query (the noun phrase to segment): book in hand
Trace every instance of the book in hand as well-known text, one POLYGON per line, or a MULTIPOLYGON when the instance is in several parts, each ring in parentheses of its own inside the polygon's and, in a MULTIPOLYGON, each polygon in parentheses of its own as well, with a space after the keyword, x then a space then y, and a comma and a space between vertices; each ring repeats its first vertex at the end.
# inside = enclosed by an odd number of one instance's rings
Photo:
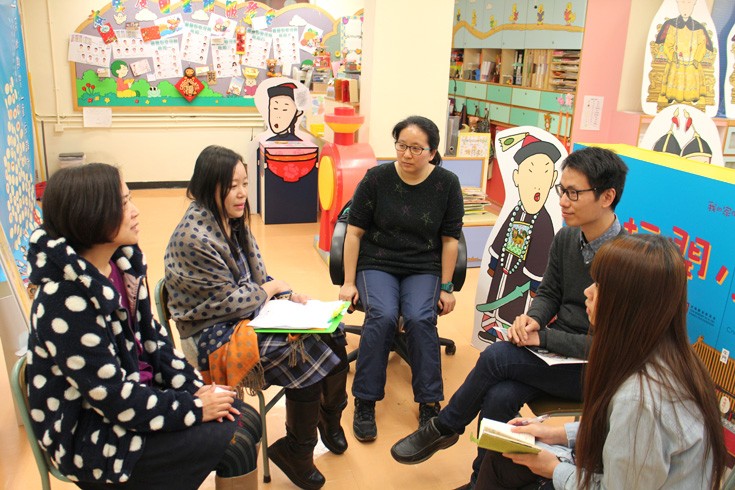
POLYGON ((486 418, 483 418, 480 424, 479 433, 479 439, 471 435, 471 440, 484 449, 502 453, 528 453, 535 454, 540 452, 541 448, 535 445, 535 438, 532 434, 515 433, 510 430, 516 426, 486 418))
POLYGON ((267 302, 258 315, 248 324, 259 332, 329 333, 335 330, 350 305, 349 301, 335 301, 327 302, 316 300, 309 300, 303 304, 284 299, 282 300, 271 300, 267 302))

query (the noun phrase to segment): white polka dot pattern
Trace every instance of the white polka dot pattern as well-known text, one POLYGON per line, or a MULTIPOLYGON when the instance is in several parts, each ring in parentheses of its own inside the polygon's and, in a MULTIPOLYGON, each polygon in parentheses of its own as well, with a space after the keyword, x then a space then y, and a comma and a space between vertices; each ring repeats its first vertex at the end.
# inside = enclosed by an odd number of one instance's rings
POLYGON ((194 425, 201 420, 201 401, 192 395, 199 385, 199 374, 175 352, 159 331, 151 313, 150 297, 144 282, 145 273, 144 258, 136 246, 126 247, 114 259, 122 271, 128 294, 135 309, 130 314, 118 304, 119 296, 112 283, 84 260, 62 239, 52 240, 42 231, 35 231, 28 253, 32 276, 39 285, 31 314, 32 328, 29 343, 28 360, 29 400, 34 431, 58 467, 73 481, 121 482, 129 479, 133 462, 144 446, 144 434, 152 430, 178 431, 194 425), (131 330, 143 347, 142 359, 153 367, 155 391, 141 383, 138 352, 131 330))

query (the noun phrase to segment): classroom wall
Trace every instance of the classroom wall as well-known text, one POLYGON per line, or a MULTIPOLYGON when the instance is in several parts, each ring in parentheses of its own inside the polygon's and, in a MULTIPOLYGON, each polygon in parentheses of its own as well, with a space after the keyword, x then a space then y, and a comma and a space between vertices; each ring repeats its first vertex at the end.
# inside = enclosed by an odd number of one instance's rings
MULTIPOLYGON (((573 142, 625 144, 637 146, 641 111, 641 89, 646 38, 652 21, 663 0, 589 0, 582 51, 582 62, 575 106, 573 129, 573 142), (603 96, 604 100, 601 126, 599 131, 581 130, 585 95, 603 96)), ((708 7, 711 11, 713 0, 707 0, 708 7)))
MULTIPOLYGON (((259 114, 242 113, 198 112, 143 113, 113 110, 113 128, 96 129, 82 128, 82 111, 73 111, 71 70, 67 58, 68 37, 89 14, 92 9, 100 9, 109 4, 109 0, 36 0, 21 2, 21 7, 39 145, 39 163, 51 173, 58 168, 58 153, 80 151, 86 153, 86 162, 99 161, 120 165, 128 182, 153 182, 188 181, 197 155, 206 145, 217 144, 229 147, 242 154, 246 154, 248 142, 263 130, 263 121, 259 114)), ((320 0, 311 2, 325 9, 334 17, 353 14, 362 8, 363 0, 320 0)), ((247 162, 250 174, 255 171, 254 162, 247 162)))
POLYGON ((427 2, 420 0, 366 0, 363 34, 363 75, 361 81, 361 97, 360 112, 367 117, 364 129, 360 130, 359 141, 370 143, 377 157, 395 155, 391 130, 399 120, 414 114, 422 115, 434 121, 440 129, 441 149, 445 140, 448 84, 447 71, 451 53, 453 1, 427 2))

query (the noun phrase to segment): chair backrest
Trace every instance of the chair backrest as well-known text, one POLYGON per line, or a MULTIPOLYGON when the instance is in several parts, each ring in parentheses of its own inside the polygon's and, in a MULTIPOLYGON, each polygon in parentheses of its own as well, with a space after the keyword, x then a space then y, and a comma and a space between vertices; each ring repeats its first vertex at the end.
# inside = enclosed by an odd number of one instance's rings
MULTIPOLYGON (((344 282, 344 244, 351 200, 342 209, 336 223, 330 246, 329 269, 331 282, 336 285, 342 285, 344 282)), ((466 279, 467 257, 467 247, 463 232, 459 240, 457 261, 454 269, 452 281, 455 291, 460 291, 466 279)))
POLYGON ((172 344, 175 344, 171 324, 170 312, 167 305, 169 296, 165 285, 165 281, 162 277, 156 284, 154 291, 154 296, 159 323, 161 323, 167 331, 167 333, 172 344))
POLYGON ((53 464, 47 454, 38 443, 33 430, 27 393, 26 370, 26 357, 24 356, 15 363, 12 371, 11 382, 11 392, 19 411, 23 425, 41 477, 42 486, 43 490, 50 490, 50 484, 49 473, 59 480, 66 482, 70 482, 53 464))

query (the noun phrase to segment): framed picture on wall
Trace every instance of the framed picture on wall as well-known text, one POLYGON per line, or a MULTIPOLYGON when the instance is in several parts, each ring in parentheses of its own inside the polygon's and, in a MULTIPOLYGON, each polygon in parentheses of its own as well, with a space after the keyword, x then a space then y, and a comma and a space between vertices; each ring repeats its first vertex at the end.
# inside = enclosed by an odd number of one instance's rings
POLYGON ((462 157, 483 158, 487 169, 487 179, 491 178, 491 167, 488 163, 492 149, 492 133, 459 132, 458 136, 457 151, 457 157, 462 157))

